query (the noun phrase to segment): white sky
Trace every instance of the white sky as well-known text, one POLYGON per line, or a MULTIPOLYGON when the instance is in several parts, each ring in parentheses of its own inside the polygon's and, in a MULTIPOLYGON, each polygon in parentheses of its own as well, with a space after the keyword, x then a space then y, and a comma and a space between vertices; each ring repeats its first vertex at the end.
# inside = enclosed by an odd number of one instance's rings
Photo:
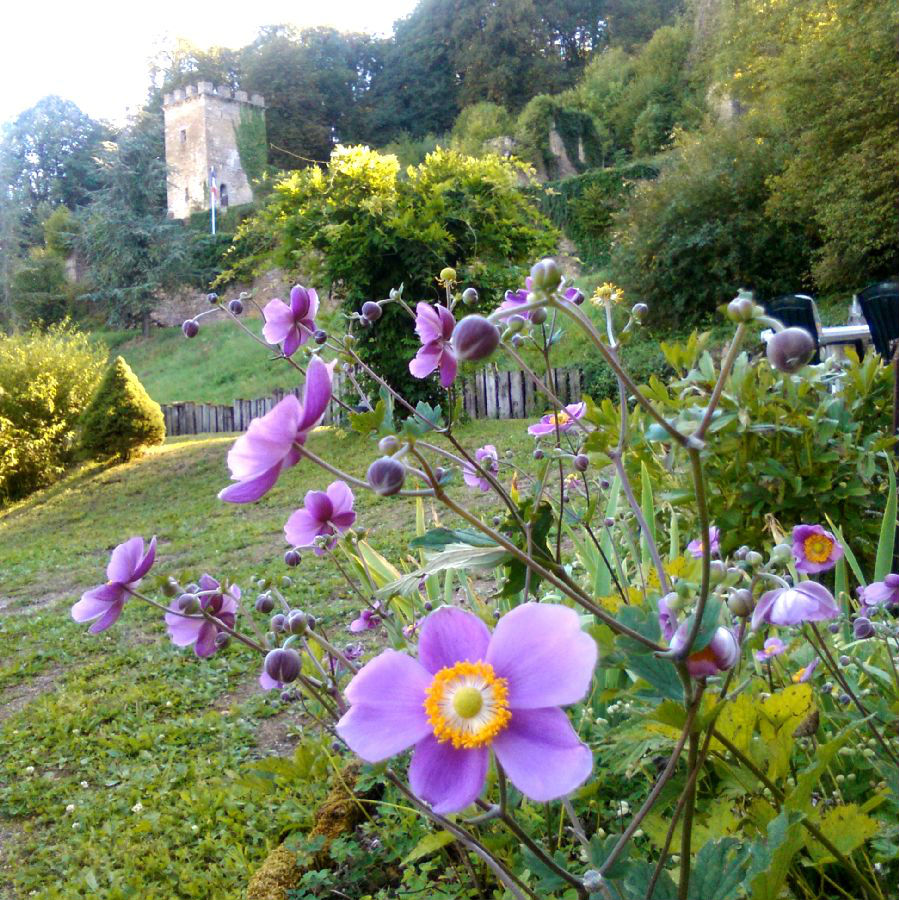
POLYGON ((393 21, 412 12, 417 0, 245 0, 214 2, 207 0, 150 0, 146 2, 98 0, 47 0, 34 6, 27 0, 12 0, 3 4, 0 13, 0 123, 13 118, 45 95, 55 94, 71 100, 92 117, 121 123, 128 108, 142 105, 148 84, 148 63, 158 50, 171 45, 181 36, 200 46, 243 46, 253 39, 259 26, 275 24, 330 25, 342 30, 390 34, 393 21))

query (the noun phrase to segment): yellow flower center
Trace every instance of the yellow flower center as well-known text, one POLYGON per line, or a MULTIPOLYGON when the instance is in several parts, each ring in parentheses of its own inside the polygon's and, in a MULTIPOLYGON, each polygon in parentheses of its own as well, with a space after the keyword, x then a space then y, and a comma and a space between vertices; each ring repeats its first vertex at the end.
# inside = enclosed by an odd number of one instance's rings
POLYGON ((831 539, 823 535, 817 534, 812 534, 804 540, 804 548, 805 554, 809 560, 815 563, 821 563, 825 562, 829 559, 834 543, 831 539))
POLYGON ((793 674, 792 679, 793 683, 800 683, 802 679, 806 673, 807 667, 803 667, 793 674))
POLYGON ((555 423, 559 426, 563 426, 569 422, 571 418, 566 412, 560 410, 555 416, 555 423))
POLYGON ((441 743, 450 741, 455 749, 483 747, 507 726, 511 716, 507 701, 507 680, 496 676, 491 665, 483 662, 459 662, 436 673, 426 693, 424 707, 435 736, 441 743))

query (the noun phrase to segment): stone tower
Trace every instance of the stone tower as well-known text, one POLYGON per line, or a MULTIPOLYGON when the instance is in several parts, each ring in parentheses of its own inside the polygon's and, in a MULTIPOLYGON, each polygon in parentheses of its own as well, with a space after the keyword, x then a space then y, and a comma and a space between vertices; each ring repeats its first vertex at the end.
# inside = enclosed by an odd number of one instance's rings
POLYGON ((215 168, 218 193, 217 209, 252 202, 253 194, 241 164, 235 133, 243 107, 264 109, 264 98, 258 94, 249 95, 242 91, 233 92, 226 86, 215 87, 209 82, 200 82, 164 95, 163 101, 166 161, 169 171, 167 182, 167 203, 169 218, 186 219, 191 213, 210 209, 209 170, 215 168))

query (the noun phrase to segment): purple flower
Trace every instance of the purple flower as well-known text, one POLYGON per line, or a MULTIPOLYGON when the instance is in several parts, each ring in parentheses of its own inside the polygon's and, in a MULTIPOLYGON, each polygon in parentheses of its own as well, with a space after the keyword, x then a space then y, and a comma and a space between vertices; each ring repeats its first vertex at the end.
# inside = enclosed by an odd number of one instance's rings
POLYGON ((899 574, 887 574, 882 582, 874 582, 866 587, 860 589, 860 597, 863 604, 868 607, 881 605, 890 606, 899 605, 899 574))
POLYGON ((348 660, 353 661, 360 658, 364 655, 365 649, 363 644, 359 643, 352 643, 343 648, 343 654, 348 660))
MULTIPOLYGON (((193 646, 197 657, 208 657, 214 654, 216 650, 215 640, 218 634, 224 631, 219 625, 202 615, 186 616, 180 612, 179 600, 177 597, 170 606, 170 611, 166 613, 165 619, 171 640, 177 646, 193 646)), ((233 630, 236 620, 237 602, 242 594, 238 585, 230 585, 226 591, 222 591, 220 583, 207 574, 203 574, 199 580, 201 609, 209 615, 214 617, 233 630)))
POLYGON ((359 616, 349 624, 348 630, 353 633, 360 633, 364 631, 376 629, 380 624, 380 617, 374 610, 366 608, 361 611, 359 616))
MULTIPOLYGON (((495 445, 486 445, 476 450, 475 455, 476 460, 486 471, 495 476, 498 471, 498 453, 495 445)), ((471 487, 479 489, 484 492, 490 490, 490 482, 484 477, 471 465, 464 465, 462 471, 465 483, 471 487)))
POLYGON ((586 412, 586 402, 581 402, 565 406, 560 412, 543 416, 539 423, 528 427, 528 433, 536 437, 555 434, 557 424, 559 432, 566 432, 573 426, 575 421, 583 417, 586 412))
POLYGON ((574 287, 568 287, 563 294, 564 298, 575 305, 581 305, 584 301, 585 298, 583 293, 578 289, 574 287))
MULTIPOLYGON (((700 537, 689 542, 687 546, 687 551, 695 558, 703 558, 705 551, 705 543, 700 537)), ((717 526, 712 525, 709 529, 708 537, 712 555, 718 554, 720 549, 719 541, 720 531, 717 526)))
MULTIPOLYGON (((691 653, 686 660, 687 669, 692 677, 707 677, 732 668, 739 658, 739 645, 735 636, 730 629, 722 626, 717 628, 709 644, 701 650, 691 653)), ((686 620, 679 627, 670 641, 670 649, 678 653, 685 646, 691 625, 690 620, 686 620)))
POLYGON ((416 309, 416 324, 415 329, 423 346, 409 363, 409 371, 415 378, 425 378, 436 369, 439 369, 441 386, 450 387, 455 378, 457 370, 457 362, 451 343, 455 322, 453 315, 446 307, 439 305, 435 307, 425 302, 418 302, 416 309))
MULTIPOLYGON (((527 304, 530 282, 530 277, 527 278, 528 289, 519 289, 514 292, 510 290, 505 292, 504 299, 499 308, 503 310, 511 310, 518 312, 519 308, 527 304)), ((532 310, 527 310, 517 313, 526 319, 530 319, 532 310)))
POLYGON ((337 542, 337 535, 342 534, 355 522, 356 514, 353 510, 354 496, 348 485, 342 481, 335 481, 324 491, 308 491, 304 499, 304 507, 295 511, 289 518, 284 527, 285 536, 289 544, 298 547, 314 546, 316 555, 323 555, 325 551, 314 543, 317 536, 333 536, 328 542, 328 549, 333 549, 337 542))
POLYGON ((776 637, 772 637, 765 640, 762 650, 755 652, 755 658, 760 662, 765 662, 776 656, 782 654, 786 649, 786 644, 780 639, 776 637))
POLYGON ((669 597, 675 598, 676 594, 671 594, 661 597, 658 602, 658 619, 661 632, 666 641, 670 641, 677 630, 677 619, 676 612, 672 610, 669 601, 669 597))
POLYGON ((792 549, 796 564, 797 571, 810 574, 831 570, 843 555, 843 549, 832 533, 825 530, 819 525, 808 525, 802 524, 795 527, 792 534, 793 542, 792 549))
POLYGON ((793 683, 804 683, 810 680, 820 661, 818 657, 815 657, 809 665, 801 668, 793 674, 792 679, 793 683))
POLYGON ((73 619, 80 623, 100 618, 90 627, 89 632, 96 634, 111 626, 119 617, 130 593, 152 566, 155 559, 156 539, 154 535, 145 553, 143 538, 134 537, 114 548, 107 566, 107 583, 83 593, 81 599, 72 606, 71 613, 73 619))
POLYGON ((264 307, 263 312, 266 322, 262 332, 269 344, 281 344, 283 355, 289 357, 315 332, 316 327, 314 319, 319 307, 319 301, 315 290, 296 285, 291 289, 289 306, 279 299, 273 299, 264 307))
POLYGON ((764 593, 757 604, 752 617, 752 629, 757 630, 763 623, 788 626, 801 624, 805 622, 830 620, 838 617, 840 612, 835 600, 827 588, 817 582, 803 581, 793 587, 780 588, 764 593))
POLYGON ((339 734, 364 761, 378 762, 415 746, 408 777, 413 791, 440 813, 456 812, 471 804, 483 790, 491 749, 514 785, 525 795, 541 803, 574 791, 592 771, 592 751, 581 742, 560 706, 580 701, 589 689, 597 656, 595 641, 581 630, 578 613, 561 605, 529 603, 517 607, 498 621, 492 636, 480 618, 457 608, 444 607, 427 616, 421 628, 417 659, 388 649, 361 668, 345 690, 351 707, 336 726, 339 734))
POLYGON ((308 366, 302 404, 292 393, 280 401, 270 412, 252 421, 247 431, 236 440, 227 457, 232 479, 238 483, 221 490, 218 497, 228 502, 243 503, 255 501, 265 494, 275 483, 281 471, 294 465, 299 461, 301 454, 297 446, 304 444, 309 432, 317 426, 327 408, 331 394, 331 382, 334 363, 326 364, 317 357, 313 357, 308 366))

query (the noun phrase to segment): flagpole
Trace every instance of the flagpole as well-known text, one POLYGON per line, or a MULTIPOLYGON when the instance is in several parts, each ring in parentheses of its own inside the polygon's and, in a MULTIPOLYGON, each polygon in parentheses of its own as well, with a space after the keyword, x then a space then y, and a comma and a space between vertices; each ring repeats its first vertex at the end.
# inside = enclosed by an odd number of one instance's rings
POLYGON ((215 170, 210 168, 209 190, 211 217, 211 233, 214 237, 216 233, 216 225, 215 200, 216 196, 215 183, 215 170))

